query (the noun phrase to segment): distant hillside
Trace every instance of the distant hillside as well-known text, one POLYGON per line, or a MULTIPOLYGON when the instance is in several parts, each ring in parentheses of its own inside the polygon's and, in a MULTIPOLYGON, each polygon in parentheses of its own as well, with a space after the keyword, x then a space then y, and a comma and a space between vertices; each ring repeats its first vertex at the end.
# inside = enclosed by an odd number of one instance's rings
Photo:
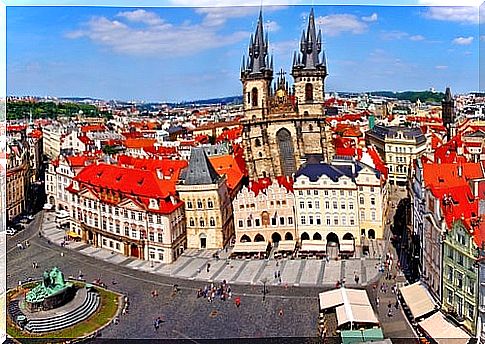
POLYGON ((228 97, 217 98, 198 100, 188 101, 180 102, 182 103, 171 104, 169 105, 178 106, 186 106, 194 104, 199 105, 205 105, 220 104, 224 105, 235 104, 241 104, 242 102, 242 96, 230 96, 228 97))
POLYGON ((375 91, 368 94, 375 96, 380 96, 392 98, 396 98, 400 100, 408 100, 414 103, 419 98, 421 102, 441 102, 444 97, 444 93, 440 92, 422 91, 406 91, 402 92, 382 91, 375 91))
POLYGON ((23 102, 7 102, 7 110, 6 112, 8 120, 23 119, 28 119, 31 112, 33 118, 57 118, 57 116, 76 116, 81 111, 86 115, 97 116, 98 112, 96 107, 92 105, 73 103, 61 103, 57 104, 53 102, 41 102, 37 103, 23 102))

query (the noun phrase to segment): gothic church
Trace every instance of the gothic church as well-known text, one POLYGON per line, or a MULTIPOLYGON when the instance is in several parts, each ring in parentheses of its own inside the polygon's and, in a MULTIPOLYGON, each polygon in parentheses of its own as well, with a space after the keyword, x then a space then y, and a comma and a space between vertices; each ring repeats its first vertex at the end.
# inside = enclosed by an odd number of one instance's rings
POLYGON ((310 13, 307 31, 303 30, 298 54, 294 53, 291 75, 295 81, 291 89, 282 70, 278 74, 277 79, 273 86, 273 58, 268 56, 268 37, 264 35, 262 12, 260 13, 255 34, 251 35, 247 60, 243 55, 241 70, 241 79, 243 86, 243 100, 244 118, 241 122, 243 126, 243 141, 245 156, 250 178, 255 179, 264 177, 291 176, 310 156, 316 156, 326 162, 333 156, 330 129, 325 123, 324 94, 324 81, 327 74, 326 60, 322 47, 321 31, 316 32, 313 8, 310 13))

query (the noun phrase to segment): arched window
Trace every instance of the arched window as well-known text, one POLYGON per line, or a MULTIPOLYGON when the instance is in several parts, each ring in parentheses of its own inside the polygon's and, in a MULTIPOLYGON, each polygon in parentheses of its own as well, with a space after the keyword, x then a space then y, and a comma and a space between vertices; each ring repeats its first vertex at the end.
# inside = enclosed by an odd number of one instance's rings
POLYGON ((199 223, 200 223, 200 227, 205 227, 205 222, 203 218, 200 218, 199 223))
POLYGON ((258 105, 258 89, 255 87, 254 87, 251 92, 252 105, 253 107, 257 107, 258 105))
POLYGON ((194 225, 195 227, 195 222, 193 218, 190 218, 189 223, 189 225, 193 227, 194 225))
POLYGON ((197 200, 197 208, 201 209, 203 206, 202 205, 202 201, 201 200, 197 200))
POLYGON ((213 217, 211 217, 210 220, 210 225, 211 227, 215 227, 215 221, 213 217))
POLYGON ((290 133, 287 129, 283 128, 278 131, 276 135, 279 148, 281 169, 283 175, 287 176, 291 176, 296 170, 296 165, 292 138, 290 133))
POLYGON ((311 83, 307 83, 305 86, 305 101, 313 101, 313 85, 311 83))
POLYGON ((312 132, 313 131, 313 127, 312 124, 309 124, 308 128, 309 132, 312 132))
POLYGON ((209 208, 213 208, 213 203, 211 199, 209 199, 207 203, 208 207, 209 208))
POLYGON ((261 142, 259 138, 256 138, 255 141, 255 145, 256 147, 260 147, 261 146, 261 142))

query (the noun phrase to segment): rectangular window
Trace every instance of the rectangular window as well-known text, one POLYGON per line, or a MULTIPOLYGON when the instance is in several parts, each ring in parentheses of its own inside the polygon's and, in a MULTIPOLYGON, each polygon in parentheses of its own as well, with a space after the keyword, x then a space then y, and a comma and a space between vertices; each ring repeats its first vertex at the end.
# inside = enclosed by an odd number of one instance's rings
POLYGON ((260 219, 258 218, 256 218, 255 221, 255 225, 256 227, 260 227, 261 223, 260 219))
POLYGON ((338 216, 334 216, 334 225, 338 225, 338 216))
POLYGON ((305 216, 301 216, 301 220, 300 218, 301 222, 301 224, 304 225, 306 224, 306 217, 305 216))
POLYGON ((349 190, 348 193, 349 196, 352 196, 352 190, 349 190))
POLYGON ((136 219, 136 215, 134 211, 131 211, 131 219, 134 220, 136 219))
POLYGON ((161 222, 162 218, 161 215, 157 215, 157 224, 161 224, 162 220, 161 222))
POLYGON ((328 196, 329 194, 328 190, 325 190, 324 193, 325 196, 328 196))
POLYGON ((457 272, 456 275, 456 284, 459 289, 462 289, 463 287, 463 275, 461 273, 457 272))
POLYGON ((155 241, 155 237, 153 232, 150 232, 149 235, 149 240, 153 242, 155 241))
POLYGON ((116 243, 115 246, 117 250, 120 250, 120 244, 118 243, 116 243))
POLYGON ((447 303, 451 305, 453 304, 453 291, 449 289, 445 289, 447 290, 447 303))
POLYGON ((138 221, 142 221, 142 213, 140 212, 138 212, 138 221))
POLYGON ((304 202, 302 201, 300 201, 300 209, 304 209, 305 205, 304 207, 304 202))
POLYGON ((448 280, 451 282, 453 282, 453 268, 450 266, 448 266, 448 280))
POLYGON ((316 223, 317 225, 321 225, 321 219, 320 215, 316 215, 316 223))
POLYGON ((346 226, 346 217, 344 216, 342 216, 342 225, 345 226, 346 226))
POLYGON ((243 226, 243 220, 239 220, 238 223, 239 228, 242 228, 243 226))
POLYGON ((113 248, 113 241, 110 240, 109 243, 109 247, 112 248, 113 248))
POLYGON ((376 220, 376 215, 375 211, 372 211, 371 214, 371 220, 374 221, 376 220))
POLYGON ((163 237, 162 233, 158 233, 157 236, 158 243, 159 241, 160 243, 163 242, 163 237))
POLYGON ((298 191, 298 192, 301 197, 303 195, 303 191, 301 190, 298 191))
POLYGON ((352 210, 354 209, 353 203, 351 201, 349 204, 349 209, 352 210))
POLYGON ((314 195, 318 195, 319 194, 318 190, 314 190, 314 195))
POLYGON ((292 217, 288 217, 288 225, 292 225, 293 223, 293 218, 292 217))
POLYGON ((276 226, 277 222, 277 221, 276 217, 272 217, 271 221, 271 225, 274 226, 276 226))
POLYGON ((344 196, 344 190, 341 190, 340 192, 340 196, 344 196))
POLYGON ((315 200, 315 209, 320 209, 319 203, 318 199, 316 202, 315 200))
POLYGON ((474 311, 475 307, 471 304, 472 303, 466 302, 467 308, 467 316, 468 318, 473 320, 474 318, 474 311))
POLYGON ((148 216, 148 221, 149 223, 153 223, 153 216, 154 215, 150 214, 148 216))
POLYGON ((363 220, 365 220, 365 211, 361 211, 360 215, 360 219, 363 220))
POLYGON ((373 193, 374 191, 374 187, 370 187, 370 192, 373 193))
POLYGON ((330 209, 330 205, 329 201, 325 201, 325 207, 326 209, 330 209))
POLYGON ((120 234, 120 224, 117 223, 115 226, 116 230, 116 233, 119 234, 120 234))
POLYGON ((119 216, 119 209, 117 208, 115 208, 115 216, 119 216))
POLYGON ((103 246, 107 246, 107 240, 105 239, 102 240, 103 246))
POLYGON ((341 203, 341 209, 345 209, 346 208, 345 203, 343 200, 341 203))
POLYGON ((331 225, 331 221, 330 217, 327 217, 326 219, 326 223, 327 225, 331 225))
POLYGON ((278 218, 280 219, 280 225, 285 225, 285 218, 283 217, 278 218))
POLYGON ((350 221, 350 225, 353 225, 351 226, 355 225, 355 221, 354 218, 351 218, 350 221))
POLYGON ((338 206, 337 201, 334 201, 333 204, 333 209, 338 209, 338 206))
POLYGON ((312 203, 313 202, 309 201, 308 201, 307 205, 308 203, 308 208, 311 209, 312 209, 312 203))
POLYGON ((457 263, 462 266, 464 266, 464 259, 463 255, 459 254, 457 256, 457 263))
POLYGON ((124 229, 124 234, 125 236, 129 236, 129 229, 127 228, 124 229))
POLYGON ((313 225, 313 217, 311 214, 309 217, 309 224, 312 225, 313 225))
POLYGON ((311 190, 307 190, 307 195, 311 195, 311 190))

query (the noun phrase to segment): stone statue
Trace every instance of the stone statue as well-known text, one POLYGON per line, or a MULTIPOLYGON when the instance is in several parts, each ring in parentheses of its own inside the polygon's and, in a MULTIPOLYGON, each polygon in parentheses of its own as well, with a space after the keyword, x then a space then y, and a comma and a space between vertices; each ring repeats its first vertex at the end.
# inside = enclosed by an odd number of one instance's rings
POLYGON ((64 279, 63 274, 56 266, 49 271, 45 271, 43 274, 43 280, 42 284, 39 284, 27 293, 26 297, 26 301, 32 303, 42 302, 45 298, 60 292, 64 290, 68 287, 64 279))

